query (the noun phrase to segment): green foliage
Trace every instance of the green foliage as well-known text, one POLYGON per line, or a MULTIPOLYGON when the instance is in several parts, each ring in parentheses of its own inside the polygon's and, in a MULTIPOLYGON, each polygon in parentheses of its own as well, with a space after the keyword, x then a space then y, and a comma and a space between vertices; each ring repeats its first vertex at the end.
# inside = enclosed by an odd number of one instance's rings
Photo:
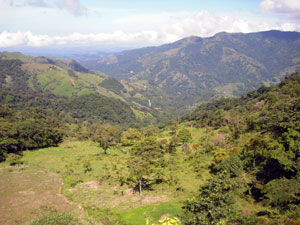
POLYGON ((73 225, 77 224, 74 220, 72 215, 63 213, 62 214, 56 213, 52 213, 52 214, 45 216, 44 216, 37 220, 29 224, 32 225, 73 225))
POLYGON ((108 125, 102 125, 96 128, 96 132, 95 130, 92 139, 95 141, 99 143, 100 147, 104 150, 104 154, 107 154, 107 149, 115 145, 120 142, 120 136, 121 132, 117 127, 113 126, 106 124, 108 125))
POLYGON ((97 72, 89 73, 83 73, 82 71, 89 72, 74 61, 68 62, 61 60, 38 57, 37 58, 29 57, 29 61, 25 63, 18 60, 5 59, 5 60, 0 59, 0 103, 9 105, 19 110, 25 110, 31 107, 35 107, 45 110, 49 114, 56 115, 60 115, 60 119, 67 120, 74 122, 74 120, 89 120, 95 122, 107 122, 115 124, 121 124, 128 127, 129 125, 134 127, 141 126, 145 123, 154 122, 156 117, 160 117, 160 113, 146 107, 147 117, 137 118, 131 107, 134 107, 136 112, 142 112, 140 106, 128 99, 126 94, 120 92, 124 88, 120 82, 112 78, 103 79, 103 74, 97 72), (104 85, 108 85, 107 89, 100 86, 102 81, 104 85))
POLYGON ((299 93, 300 73, 296 73, 287 77, 278 85, 267 88, 263 87, 236 99, 223 99, 201 105, 191 116, 186 118, 192 120, 195 125, 209 125, 215 130, 219 129, 229 134, 223 144, 219 145, 216 138, 211 137, 207 144, 211 146, 214 153, 214 161, 210 168, 210 173, 214 176, 206 186, 201 186, 198 200, 186 203, 184 207, 186 215, 185 220, 189 224, 215 224, 221 221, 243 224, 249 224, 249 220, 256 224, 259 220, 263 221, 261 215, 265 216, 270 223, 276 223, 281 220, 269 213, 265 214, 261 213, 238 216, 234 211, 239 212, 235 204, 228 203, 227 207, 231 205, 233 209, 219 208, 218 204, 226 201, 226 194, 231 194, 232 200, 242 198, 247 201, 250 199, 274 212, 279 211, 283 218, 296 218, 300 215, 297 206, 299 202, 299 177, 300 165, 299 161, 300 137, 300 103, 299 93), (210 201, 213 189, 219 190, 212 184, 217 184, 228 188, 223 194, 224 199, 215 198, 210 201), (220 175, 225 173, 226 184, 221 182, 220 175), (202 198, 205 192, 208 198, 202 198))
POLYGON ((101 86, 118 94, 119 94, 124 90, 124 86, 117 80, 113 78, 108 78, 104 80, 100 83, 100 87, 101 86))
POLYGON ((9 164, 9 165, 13 166, 14 165, 22 164, 23 163, 22 160, 22 156, 17 154, 11 153, 7 155, 6 160, 9 164))
POLYGON ((158 136, 160 132, 159 128, 153 125, 150 125, 141 129, 144 136, 147 137, 154 136, 158 136))
POLYGON ((132 146, 137 142, 141 140, 143 135, 136 129, 134 128, 130 128, 126 131, 125 131, 122 133, 121 142, 123 146, 132 146))
POLYGON ((185 128, 184 128, 180 130, 179 129, 178 135, 177 135, 179 139, 182 143, 186 143, 190 141, 192 138, 191 134, 189 130, 185 128))
POLYGON ((85 160, 87 161, 84 161, 83 165, 84 169, 84 172, 87 173, 92 171, 91 162, 89 160, 85 160))
MULTIPOLYGON (((172 218, 167 217, 158 221, 158 225, 181 225, 181 221, 176 217, 172 218)), ((146 223, 146 225, 150 225, 149 220, 147 218, 146 223)), ((151 224, 151 225, 155 225, 156 224, 151 224)))
POLYGON ((5 154, 13 153, 17 153, 24 150, 29 149, 44 148, 42 147, 56 146, 63 141, 63 133, 61 129, 60 121, 50 117, 45 116, 42 112, 35 112, 33 108, 31 114, 23 114, 11 111, 11 113, 4 115, 0 120, 0 160, 3 160, 5 158, 5 154))
POLYGON ((177 137, 176 136, 172 136, 171 140, 169 142, 168 147, 167 149, 168 153, 173 154, 175 154, 177 149, 176 150, 176 146, 178 146, 178 142, 179 142, 177 137))
POLYGON ((199 194, 196 199, 187 200, 183 206, 183 213, 182 220, 184 224, 217 224, 223 220, 227 220, 232 217, 235 212, 233 207, 234 201, 234 197, 233 193, 234 187, 229 181, 229 177, 223 173, 216 176, 213 180, 209 180, 207 184, 201 187, 199 191, 199 194))
POLYGON ((159 143, 154 137, 147 137, 134 145, 131 151, 131 156, 128 163, 128 167, 130 172, 130 179, 134 182, 139 182, 136 185, 136 190, 137 188, 142 196, 142 190, 146 187, 150 187, 154 183, 158 182, 161 178, 163 172, 162 167, 164 166, 164 162, 163 155, 164 151, 161 147, 159 143))
POLYGON ((108 121, 114 123, 122 123, 123 121, 127 121, 127 123, 131 123, 136 120, 135 116, 128 104, 119 100, 112 98, 101 96, 94 94, 89 95, 85 95, 70 99, 70 100, 67 106, 73 118, 96 118, 100 121, 108 121))
POLYGON ((271 181, 264 187, 263 192, 267 194, 264 196, 268 199, 264 200, 269 204, 274 207, 279 207, 283 212, 285 211, 292 210, 293 205, 299 205, 300 201, 300 182, 298 178, 290 179, 282 178, 280 179, 274 179, 271 181))

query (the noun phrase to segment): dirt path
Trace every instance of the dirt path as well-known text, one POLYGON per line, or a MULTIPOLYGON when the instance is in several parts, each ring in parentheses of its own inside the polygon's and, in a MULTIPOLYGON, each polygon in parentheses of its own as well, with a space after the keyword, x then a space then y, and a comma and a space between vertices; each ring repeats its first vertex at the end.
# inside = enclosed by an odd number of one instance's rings
POLYGON ((63 193, 63 189, 64 183, 62 179, 59 179, 60 184, 59 193, 57 195, 61 198, 62 198, 65 203, 72 206, 77 206, 79 210, 80 209, 83 212, 81 213, 85 213, 85 211, 82 205, 79 203, 74 202, 68 199, 63 193))

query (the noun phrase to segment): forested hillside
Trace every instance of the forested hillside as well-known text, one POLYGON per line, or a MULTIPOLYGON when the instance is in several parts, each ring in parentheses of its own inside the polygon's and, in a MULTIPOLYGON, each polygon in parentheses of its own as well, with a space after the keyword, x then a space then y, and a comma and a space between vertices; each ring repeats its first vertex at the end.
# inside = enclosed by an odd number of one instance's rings
MULTIPOLYGON (((294 225, 300 223, 300 73, 294 73, 284 77, 280 83, 269 85, 282 77, 282 68, 277 64, 278 71, 271 75, 266 73, 260 75, 245 72, 244 65, 253 72, 248 63, 240 65, 243 73, 239 79, 249 88, 253 88, 266 78, 266 85, 235 98, 227 98, 225 93, 217 95, 200 85, 199 105, 193 112, 182 117, 174 117, 185 110, 193 96, 186 95, 194 90, 179 85, 185 92, 175 89, 167 94, 155 81, 139 80, 119 81, 100 72, 88 70, 73 60, 67 61, 44 57, 31 57, 16 53, 0 53, 0 205, 0 223, 40 225, 51 224, 111 225, 172 224, 176 225, 225 224, 281 224, 294 225), (202 101, 216 98, 214 101, 202 101)), ((219 34, 209 40, 194 38, 177 42, 179 46, 199 43, 222 42, 224 37, 236 41, 244 35, 219 34)), ((279 53, 284 52, 287 36, 297 47, 298 33, 265 32, 261 38, 280 39, 283 46, 279 53)), ((298 70, 297 51, 290 49, 286 59, 293 61, 288 70, 298 70)), ((257 41, 257 34, 252 34, 253 42, 257 41)), ((224 76, 223 83, 230 78, 224 76)), ((232 69, 232 74, 238 74, 232 69)), ((164 86, 168 84, 161 80, 164 86)), ((218 84, 213 82, 211 87, 218 84)), ((132 78, 136 72, 132 71, 132 78)))
MULTIPOLYGON (((35 80, 36 77, 32 75, 22 68, 27 64, 24 64, 18 60, 0 60, 0 67, 1 93, 0 97, 1 103, 22 111, 23 110, 30 110, 31 107, 36 107, 47 112, 51 115, 62 116, 68 114, 75 119, 86 119, 94 117, 95 121, 108 121, 114 123, 123 123, 126 119, 128 123, 136 120, 134 113, 128 104, 119 100, 119 99, 96 94, 96 92, 92 92, 87 91, 83 94, 68 97, 68 89, 67 83, 61 85, 62 80, 53 78, 53 74, 49 75, 50 82, 56 82, 58 83, 53 85, 54 91, 51 89, 47 90, 47 87, 44 87, 35 80), (61 84, 60 90, 57 84, 61 84), (65 92, 67 96, 63 96, 65 92)), ((57 73, 59 77, 64 71, 57 73)), ((69 93, 72 93, 72 89, 70 89, 69 93)), ((73 86, 69 80, 70 86, 73 86)))
MULTIPOLYGON (((170 121, 167 126, 148 126, 140 129, 130 128, 122 131, 117 126, 93 123, 81 123, 74 131, 74 135, 54 118, 46 117, 40 112, 26 114, 15 112, 6 108, 1 109, 1 131, 0 142, 3 156, 7 157, 6 162, 1 164, 0 176, 7 182, 1 186, 0 192, 8 200, 3 202, 2 212, 6 212, 0 221, 11 221, 11 212, 23 212, 24 217, 19 220, 25 222, 36 220, 31 224, 44 224, 48 219, 59 222, 68 221, 62 224, 126 224, 130 225, 171 223, 178 224, 296 224, 300 223, 300 182, 299 178, 300 160, 300 73, 295 73, 285 78, 281 83, 268 87, 263 86, 238 98, 226 98, 200 105, 194 112, 178 120, 170 121), (63 180, 62 194, 81 210, 71 209, 67 212, 60 208, 61 204, 49 202, 46 208, 38 200, 33 204, 25 205, 21 202, 12 205, 9 200, 14 198, 14 194, 6 191, 9 186, 14 187, 10 177, 24 174, 24 178, 20 177, 17 181, 26 184, 32 171, 44 171, 43 174, 54 173, 63 180), (45 216, 40 218, 35 214, 25 213, 36 204, 41 208, 33 210, 45 216), (54 147, 32 151, 29 150, 47 146, 54 147), (64 133, 70 136, 60 136, 64 133)), ((42 191, 40 185, 31 187, 33 194, 25 198, 32 198, 42 191)), ((43 192, 50 200, 54 197, 48 192, 43 192)))
POLYGON ((205 101, 215 99, 224 96, 237 96, 250 90, 257 88, 264 83, 268 85, 275 83, 283 79, 283 76, 299 70, 300 62, 299 47, 300 49, 300 34, 296 32, 267 31, 247 34, 239 33, 218 33, 212 37, 204 38, 194 36, 183 39, 173 43, 155 47, 150 47, 126 51, 107 57, 82 61, 87 67, 99 70, 116 78, 133 81, 144 80, 161 88, 166 92, 177 97, 177 102, 180 101, 186 105, 201 101, 205 101))
POLYGON ((162 121, 166 119, 178 114, 173 105, 174 100, 158 88, 147 85, 142 82, 135 83, 121 82, 102 73, 95 71, 89 71, 74 60, 66 61, 53 58, 39 57, 32 57, 17 53, 12 53, 4 52, 0 54, 0 64, 1 100, 2 104, 9 104, 20 109, 28 106, 40 107, 62 115, 67 114, 73 118, 82 119, 90 119, 100 122, 109 122, 123 124, 131 124, 137 122, 135 126, 141 123, 146 124, 146 123, 162 121), (87 106, 82 105, 84 102, 87 106), (95 102, 94 106, 91 102, 95 102))
POLYGON ((212 176, 204 186, 200 187, 199 193, 195 200, 190 200, 185 203, 183 220, 184 224, 217 224, 221 222, 228 224, 299 224, 300 182, 299 176, 300 162, 300 74, 296 73, 288 77, 278 85, 267 88, 263 87, 235 99, 223 99, 210 103, 204 104, 185 119, 191 122, 194 126, 205 127, 208 132, 217 132, 213 145, 206 145, 214 155, 214 160, 209 168, 212 176), (238 211, 242 204, 250 204, 242 211, 238 211))

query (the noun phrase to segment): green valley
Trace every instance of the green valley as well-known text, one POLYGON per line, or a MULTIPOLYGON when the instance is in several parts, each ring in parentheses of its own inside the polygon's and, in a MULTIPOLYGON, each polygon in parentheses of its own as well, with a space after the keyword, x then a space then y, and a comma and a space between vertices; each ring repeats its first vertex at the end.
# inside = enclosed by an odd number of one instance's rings
POLYGON ((300 81, 299 64, 299 32, 268 31, 248 34, 221 33, 209 38, 190 37, 167 45, 126 51, 100 60, 93 56, 84 61, 89 70, 74 60, 65 60, 49 57, 34 57, 14 52, 0 52, 0 224, 13 225, 233 225, 275 224, 294 225, 300 224, 300 81))
MULTIPOLYGON (((10 120, 16 120, 19 115, 2 107, 0 144, 2 151, 5 145, 8 151, 2 153, 6 160, 0 164, 2 206, 0 212, 7 216, 1 218, 2 222, 8 224, 48 224, 44 221, 54 221, 58 224, 166 224, 172 220, 176 224, 296 224, 300 222, 299 206, 299 167, 300 131, 299 127, 300 115, 300 73, 287 76, 280 84, 261 88, 243 95, 239 98, 227 98, 200 105, 194 112, 178 120, 171 121, 164 127, 149 126, 139 129, 132 128, 121 130, 111 125, 85 123, 77 125, 66 121, 58 130, 64 133, 63 140, 59 139, 54 146, 31 151, 42 146, 21 148, 11 152, 15 136, 6 137, 11 134, 3 125, 10 120), (36 200, 42 195, 49 201, 36 200), (44 179, 51 179, 52 183, 47 183, 44 179), (19 215, 15 220, 13 215, 19 215)), ((35 141, 34 136, 25 136, 28 131, 24 130, 25 146, 35 141)), ((20 131, 21 124, 15 124, 16 128, 20 131)), ((37 121, 38 113, 32 121, 37 121)))

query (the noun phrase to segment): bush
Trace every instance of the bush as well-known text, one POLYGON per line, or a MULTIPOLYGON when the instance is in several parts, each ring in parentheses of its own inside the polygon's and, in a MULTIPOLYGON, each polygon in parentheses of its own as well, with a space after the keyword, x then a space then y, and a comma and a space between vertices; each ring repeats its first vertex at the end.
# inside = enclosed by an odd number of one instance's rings
POLYGON ((53 213, 46 216, 44 216, 37 220, 33 221, 30 225, 74 225, 76 224, 72 216, 73 215, 63 213, 61 214, 57 213, 53 213))
POLYGON ((6 160, 9 164, 9 165, 14 166, 12 165, 22 164, 23 162, 21 161, 22 157, 22 156, 17 154, 11 153, 7 155, 6 160))

